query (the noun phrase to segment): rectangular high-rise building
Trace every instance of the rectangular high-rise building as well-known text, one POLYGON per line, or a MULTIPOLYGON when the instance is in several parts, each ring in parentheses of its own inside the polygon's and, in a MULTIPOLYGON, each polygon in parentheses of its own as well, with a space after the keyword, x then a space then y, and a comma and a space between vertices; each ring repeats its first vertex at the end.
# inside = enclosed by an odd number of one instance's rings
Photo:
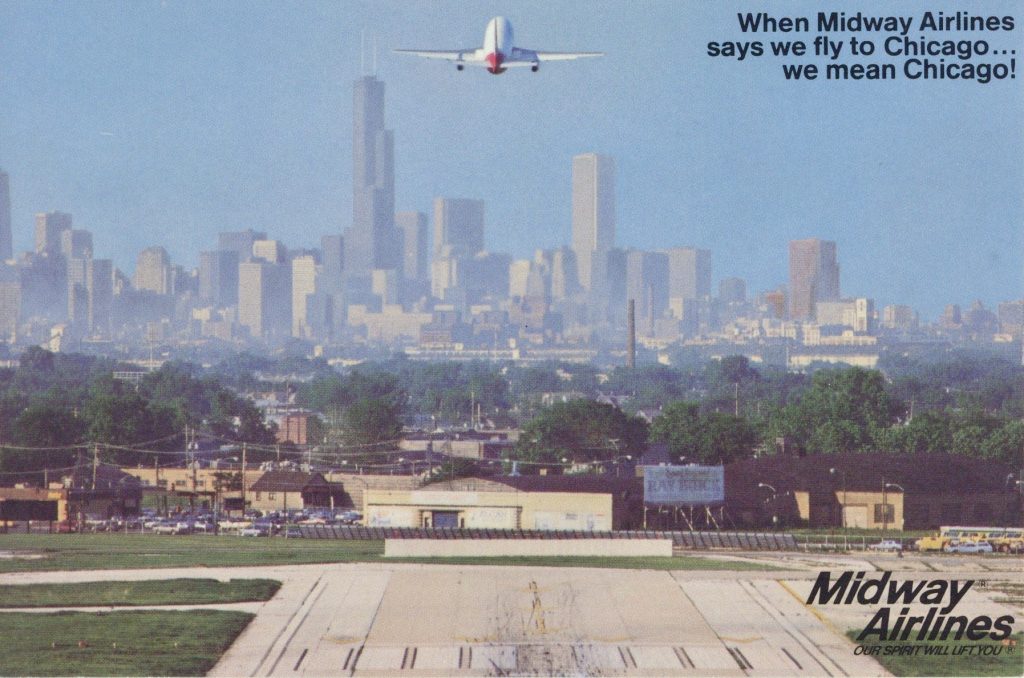
POLYGON ((13 258, 11 211, 9 175, 0 169, 0 261, 5 261, 13 258))
POLYGON ((437 197, 434 201, 434 257, 454 256, 459 257, 471 257, 484 249, 484 221, 485 205, 483 200, 447 198, 437 197))
POLYGON ((60 238, 60 252, 67 258, 72 258, 87 259, 92 258, 93 248, 93 241, 91 232, 87 230, 69 229, 62 232, 60 238))
POLYGON ((400 212, 395 215, 396 226, 403 236, 403 249, 402 272, 403 276, 406 280, 426 282, 429 278, 428 222, 426 214, 419 212, 400 212))
POLYGON ((662 317, 668 306, 669 271, 667 254, 659 252, 634 251, 627 252, 626 261, 626 298, 635 300, 635 317, 638 331, 644 335, 653 334, 655 321, 662 317))
POLYGON ((572 168, 572 248, 576 255, 579 283, 586 291, 593 291, 594 287, 603 285, 601 268, 605 265, 604 257, 594 256, 598 253, 606 253, 614 246, 615 230, 615 175, 613 158, 591 153, 574 156, 572 168))
POLYGON ((307 322, 307 305, 309 297, 313 296, 317 291, 318 266, 313 256, 308 255, 296 257, 291 261, 292 309, 292 336, 299 338, 313 338, 311 330, 307 322))
POLYGON ((355 82, 353 97, 353 222, 344 235, 346 274, 352 276, 366 276, 374 269, 401 268, 401 242, 394 229, 394 147, 393 133, 384 127, 384 83, 372 76, 364 76, 355 82))
POLYGON ((668 299, 685 300, 703 299, 711 295, 712 277, 711 254, 710 250, 687 247, 679 247, 664 251, 668 258, 668 299))
POLYGON ((203 301, 219 306, 229 306, 237 303, 239 258, 237 252, 233 250, 217 250, 200 252, 198 290, 199 298, 203 301))
POLYGON ((21 316, 22 302, 22 290, 21 277, 16 266, 0 262, 0 340, 7 341, 12 341, 16 338, 18 325, 21 316))
POLYGON ((60 253, 61 237, 62 232, 72 229, 72 215, 57 211, 46 213, 40 213, 36 214, 35 233, 35 251, 40 254, 44 253, 55 255, 60 253))
POLYGON ((820 301, 836 301, 840 299, 839 267, 836 256, 836 242, 816 239, 793 240, 789 244, 789 278, 790 318, 794 320, 815 320, 815 304, 820 301))
POLYGON ((166 251, 161 245, 144 249, 138 256, 132 283, 134 288, 141 291, 146 290, 162 295, 173 294, 173 285, 170 260, 166 251))
POLYGON ((239 264, 238 322, 249 329, 251 336, 255 338, 263 338, 288 335, 291 325, 291 283, 290 268, 281 264, 275 264, 260 260, 253 260, 239 264))
POLYGON ((239 263, 249 260, 253 255, 253 244, 259 240, 266 240, 267 236, 266 232, 257 232, 250 229, 242 231, 230 232, 221 232, 218 236, 218 250, 229 250, 237 253, 239 263))
POLYGON ((88 259, 86 266, 86 281, 88 305, 88 327, 91 335, 105 338, 111 336, 111 314, 113 295, 113 267, 111 259, 88 259))

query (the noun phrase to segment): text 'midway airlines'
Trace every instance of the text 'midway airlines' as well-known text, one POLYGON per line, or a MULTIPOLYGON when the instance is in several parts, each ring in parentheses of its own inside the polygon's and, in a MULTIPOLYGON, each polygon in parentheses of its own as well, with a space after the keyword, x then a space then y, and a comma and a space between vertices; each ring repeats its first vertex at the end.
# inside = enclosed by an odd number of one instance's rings
POLYGON ((503 73, 510 67, 530 67, 533 72, 538 71, 541 62, 548 61, 571 60, 579 58, 604 56, 602 52, 551 52, 537 51, 515 47, 513 41, 513 29, 511 24, 505 17, 494 17, 486 27, 482 47, 448 51, 438 50, 417 50, 399 49, 394 51, 401 53, 407 53, 427 58, 442 59, 455 63, 457 70, 462 71, 466 65, 485 67, 491 73, 497 75, 503 73))

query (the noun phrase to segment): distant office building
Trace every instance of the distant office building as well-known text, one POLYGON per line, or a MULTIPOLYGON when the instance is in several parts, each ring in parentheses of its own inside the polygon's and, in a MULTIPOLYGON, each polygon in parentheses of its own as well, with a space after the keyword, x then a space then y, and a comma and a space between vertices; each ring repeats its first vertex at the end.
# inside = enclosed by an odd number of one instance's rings
POLYGON ((746 303, 746 284, 743 279, 735 277, 729 277, 721 280, 719 284, 719 301, 726 304, 735 303, 746 303))
POLYGON ((822 301, 816 302, 815 309, 816 322, 820 326, 827 326, 831 325, 849 328, 859 333, 874 333, 874 303, 872 299, 864 298, 857 298, 828 302, 822 301))
POLYGON ((321 261, 322 265, 321 280, 321 288, 331 294, 338 294, 342 288, 344 265, 344 242, 341 235, 326 235, 321 237, 321 261))
POLYGON ((626 299, 634 299, 637 331, 643 335, 653 334, 655 321, 663 316, 668 306, 669 273, 668 255, 661 252, 649 252, 634 250, 626 254, 626 299))
POLYGON ((947 329, 957 329, 961 327, 963 323, 960 305, 955 304, 949 304, 945 306, 942 316, 940 319, 940 325, 947 329))
POLYGON ((18 324, 21 316, 21 280, 17 267, 0 262, 0 341, 13 341, 17 335, 18 324))
POLYGON ((157 246, 145 249, 138 255, 135 272, 133 278, 133 285, 136 290, 147 290, 162 295, 173 293, 173 285, 170 260, 166 251, 163 247, 157 246))
POLYGON ((1001 332, 1009 334, 1018 335, 1024 332, 1024 300, 1009 302, 1002 302, 998 304, 997 309, 998 320, 1001 332))
POLYGON ((687 247, 680 247, 664 251, 668 261, 668 296, 670 300, 674 300, 677 306, 683 301, 708 298, 711 293, 712 268, 710 250, 687 247))
POLYGON ((68 288, 67 301, 67 317, 72 326, 79 331, 87 329, 88 320, 88 298, 86 272, 87 260, 83 258, 66 258, 66 267, 68 288))
POLYGON ((254 241, 252 248, 252 258, 262 260, 274 264, 284 264, 288 259, 288 250, 282 242, 277 240, 262 239, 254 241))
POLYGON ((428 220, 426 214, 419 212, 400 212, 395 215, 396 226, 401 233, 403 246, 402 275, 407 280, 426 282, 429 278, 428 220))
POLYGON ((553 301, 564 301, 573 297, 580 289, 576 256, 573 250, 567 247, 562 247, 551 252, 550 276, 551 280, 551 297, 553 301))
POLYGON ((93 241, 91 232, 87 230, 83 230, 69 229, 62 232, 60 238, 60 253, 67 258, 90 259, 93 254, 93 241))
POLYGON ((36 214, 35 233, 35 252, 41 254, 45 253, 53 255, 60 254, 62 232, 72 229, 72 215, 56 211, 47 213, 40 213, 36 214))
POLYGON ((266 338, 288 335, 291 327, 291 282, 290 269, 283 264, 274 264, 261 260, 253 260, 239 264, 238 322, 249 330, 251 336, 255 338, 266 338))
POLYGON ((615 171, 613 158, 591 153, 573 157, 572 185, 573 189, 572 248, 575 253, 579 283, 586 291, 591 291, 596 283, 599 288, 603 284, 601 267, 607 262, 596 254, 608 252, 614 245, 615 233, 615 171), (595 263, 598 269, 595 276, 595 263))
POLYGON ((292 322, 291 331, 293 337, 304 338, 313 338, 311 330, 307 321, 307 305, 309 297, 317 293, 318 266, 314 257, 309 255, 293 258, 291 263, 292 322))
POLYGON ((5 261, 13 258, 12 229, 9 175, 0 169, 0 261, 5 261))
POLYGON ((401 268, 402 253, 400 237, 394 227, 394 134, 384 126, 385 84, 372 76, 365 76, 354 82, 353 151, 353 219, 351 227, 344 231, 346 276, 368 276, 373 269, 401 268))
POLYGON ((88 314, 87 323, 90 334, 101 337, 109 337, 111 333, 111 315, 113 296, 113 268, 111 259, 89 259, 86 264, 86 281, 88 314))
POLYGON ((533 262, 526 259, 512 260, 509 265, 509 286, 507 295, 509 299, 523 298, 526 294, 527 284, 533 262))
POLYGON ((371 272, 371 293, 379 298, 381 305, 393 305, 399 302, 399 279, 398 272, 393 269, 376 269, 371 272))
POLYGON ((787 300, 787 293, 785 289, 776 289, 778 290, 767 291, 761 295, 760 302, 766 309, 770 316, 777 319, 784 319, 787 314, 788 305, 787 300))
POLYGON ((919 318, 917 313, 912 307, 905 305, 888 305, 883 308, 882 319, 882 326, 888 329, 904 331, 908 331, 917 330, 919 323, 919 318))
POLYGON ((790 318, 796 320, 814 320, 815 304, 820 301, 837 301, 840 297, 839 267, 836 256, 836 242, 816 239, 792 240, 789 245, 789 268, 790 318))
POLYGON ((218 236, 218 250, 226 250, 236 252, 239 263, 249 260, 252 256, 254 243, 259 240, 266 240, 267 236, 266 232, 257 232, 250 229, 242 231, 230 232, 221 232, 218 236))
POLYGON ((444 198, 434 199, 434 249, 435 257, 452 256, 472 256, 484 249, 484 200, 444 198))
POLYGON ((216 250, 200 252, 198 278, 198 295, 201 301, 211 303, 216 306, 229 306, 237 303, 239 258, 237 252, 233 250, 216 250))

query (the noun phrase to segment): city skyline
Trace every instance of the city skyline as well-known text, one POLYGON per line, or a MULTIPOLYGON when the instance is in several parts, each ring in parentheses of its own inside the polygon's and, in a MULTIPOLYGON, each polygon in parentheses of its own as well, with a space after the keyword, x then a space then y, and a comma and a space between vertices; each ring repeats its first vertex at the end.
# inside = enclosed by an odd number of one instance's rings
MULTIPOLYGON (((587 64, 488 81, 392 60, 383 48, 424 35, 479 31, 472 12, 450 2, 409 10, 392 3, 353 4, 347 18, 327 4, 298 5, 274 36, 261 27, 276 11, 259 7, 255 19, 244 21, 231 7, 98 5, 91 12, 69 7, 51 17, 27 3, 8 3, 0 11, 13 36, 0 50, 7 67, 0 94, 11 103, 0 124, 0 168, 10 174, 15 251, 29 250, 31 220, 38 212, 65 211, 75 215, 76 226, 93 231, 97 252, 127 272, 139 251, 159 244, 189 269, 222 231, 254 228, 293 247, 310 247, 351 227, 355 208, 342 195, 355 180, 344 167, 354 152, 349 84, 360 74, 358 36, 364 28, 379 36, 378 71, 389 91, 386 130, 394 130, 394 211, 429 212, 434 197, 455 196, 485 200, 488 214, 487 250, 529 258, 535 248, 556 249, 571 241, 571 157, 592 151, 616 160, 617 246, 652 250, 688 246, 714 252, 714 281, 741 276, 752 294, 787 282, 786 242, 811 237, 837 242, 844 255, 844 292, 912 306, 934 319, 947 303, 968 304, 977 297, 990 306, 1021 294, 1021 141, 1015 132, 1022 104, 1007 82, 984 86, 873 83, 868 103, 864 84, 828 83, 829 103, 813 85, 784 83, 768 62, 738 64, 708 59, 701 49, 705 40, 735 32, 735 13, 654 2, 637 14, 621 6, 606 6, 598 19, 652 32, 638 56, 589 16, 564 35, 550 32, 569 8, 524 4, 514 19, 523 38, 567 48, 608 46, 608 63, 601 71, 587 64), (644 49, 656 50, 668 30, 682 31, 681 69, 660 68, 627 79, 644 49), (75 64, 39 49, 18 49, 32 32, 68 42, 71 55, 84 34, 96 44, 92 66, 75 64), (127 91, 151 95, 167 110, 146 122, 152 100, 113 94, 125 62, 127 91), (183 40, 150 38, 155 27, 170 26, 174 37, 192 23, 203 29, 183 40), (224 50, 213 78, 196 70, 215 45, 224 50), (75 115, 59 120, 40 107, 43 100, 61 101, 75 115), (258 60, 248 39, 259 36, 278 62, 258 60), (640 122, 622 114, 627 102, 649 111, 640 122), (314 24, 308 45, 291 40, 294 32, 314 24), (285 101, 307 107, 298 117, 281 106, 285 101), (224 39, 222 24, 234 27, 234 39, 224 39)), ((1007 3, 987 3, 992 14, 1007 11, 1007 3)))

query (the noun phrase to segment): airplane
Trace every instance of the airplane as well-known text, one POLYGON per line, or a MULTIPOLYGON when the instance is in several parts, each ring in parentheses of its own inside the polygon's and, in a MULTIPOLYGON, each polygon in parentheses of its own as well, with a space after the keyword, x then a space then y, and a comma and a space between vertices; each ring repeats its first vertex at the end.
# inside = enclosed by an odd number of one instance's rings
POLYGON ((396 53, 404 53, 432 59, 442 59, 455 63, 458 71, 462 71, 466 65, 484 67, 492 74, 499 75, 511 67, 530 67, 533 72, 537 72, 541 62, 548 61, 571 60, 579 58, 604 56, 602 52, 543 52, 515 47, 513 43, 513 28, 508 19, 499 16, 490 20, 486 27, 482 47, 451 51, 396 49, 396 53))

